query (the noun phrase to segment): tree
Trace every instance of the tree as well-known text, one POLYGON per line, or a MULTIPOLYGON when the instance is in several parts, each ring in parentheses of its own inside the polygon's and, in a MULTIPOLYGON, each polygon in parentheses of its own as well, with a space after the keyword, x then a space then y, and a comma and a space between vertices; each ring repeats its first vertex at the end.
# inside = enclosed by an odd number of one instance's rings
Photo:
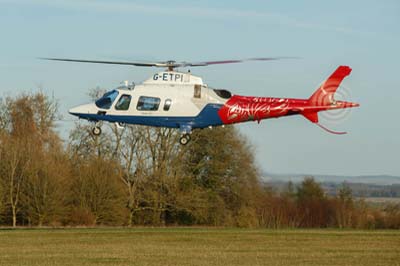
POLYGON ((35 133, 36 129, 29 97, 23 95, 13 101, 9 99, 6 102, 6 107, 9 111, 3 114, 2 121, 7 121, 3 126, 1 151, 2 155, 1 169, 3 185, 7 192, 7 202, 11 209, 12 217, 12 226, 16 228, 17 220, 17 215, 20 205, 20 199, 23 181, 29 173, 32 159, 32 155, 36 142, 34 138, 30 139, 35 133))
POLYGON ((73 156, 77 156, 83 160, 87 160, 95 155, 99 158, 113 160, 120 166, 119 179, 125 187, 127 198, 127 205, 130 215, 127 223, 152 224, 181 223, 186 224, 196 223, 227 224, 244 226, 257 224, 257 220, 255 208, 255 195, 260 188, 257 177, 257 171, 248 145, 233 127, 199 130, 195 130, 192 135, 192 142, 185 147, 178 144, 179 132, 174 129, 139 126, 127 126, 121 130, 112 125, 105 127, 105 134, 98 139, 93 138, 86 127, 78 125, 71 135, 70 150, 73 156))
POLYGON ((5 190, 4 186, 5 186, 4 178, 1 177, 4 175, 5 175, 2 168, 2 158, 3 152, 1 147, 2 147, 3 142, 2 133, 0 129, 0 225, 2 221, 2 216, 4 211, 6 207, 6 197, 5 190))
MULTIPOLYGON (((143 169, 144 153, 142 147, 144 141, 143 140, 144 128, 137 126, 128 126, 125 133, 121 138, 124 143, 117 145, 121 148, 115 150, 120 152, 121 171, 119 177, 127 192, 127 203, 126 205, 129 211, 128 226, 132 226, 133 219, 135 212, 139 210, 139 204, 138 191, 144 180, 144 174, 142 170, 143 169)), ((116 132, 114 136, 119 136, 116 132)))
POLYGON ((184 149, 181 157, 185 173, 193 179, 196 185, 207 192, 208 196, 208 215, 207 224, 223 225, 221 224, 244 226, 255 226, 257 223, 255 203, 256 199, 261 187, 258 180, 258 174, 250 147, 243 136, 238 133, 233 126, 228 126, 209 129, 198 130, 193 132, 191 143, 184 149))
MULTIPOLYGON (((123 204, 124 194, 121 185, 118 181, 118 175, 119 167, 115 162, 98 157, 93 156, 92 158, 88 158, 84 161, 74 164, 74 170, 70 189, 69 202, 71 207, 70 220, 66 221, 77 225, 84 224, 88 225, 105 224, 118 224, 123 218, 123 204)), ((72 158, 72 162, 76 162, 76 158, 72 158)))
MULTIPOLYGON (((141 214, 148 217, 143 222, 155 224, 165 224, 165 218, 166 212, 170 209, 173 204, 169 199, 172 181, 176 164, 176 160, 179 152, 179 144, 177 144, 177 131, 173 129, 161 128, 141 127, 143 128, 135 128, 139 135, 133 134, 138 143, 135 153, 135 159, 130 166, 135 165, 134 175, 134 179, 130 179, 131 188, 135 188, 136 194, 131 194, 129 199, 131 215, 141 214)), ((126 175, 123 180, 126 185, 129 185, 126 175)), ((124 168, 126 171, 128 166, 125 162, 124 168)))
POLYGON ((30 224, 41 226, 45 224, 58 224, 65 213, 65 204, 67 193, 68 181, 71 177, 70 168, 67 155, 66 157, 62 151, 60 153, 56 152, 47 153, 43 154, 40 161, 36 161, 34 172, 29 176, 26 179, 23 186, 23 193, 22 198, 26 216, 30 224))
POLYGON ((344 183, 343 183, 341 188, 339 189, 338 194, 336 197, 336 219, 337 225, 340 229, 341 228, 351 227, 353 223, 352 219, 353 219, 354 202, 352 194, 352 191, 350 187, 344 183))
POLYGON ((40 226, 45 223, 56 222, 56 218, 61 215, 65 198, 65 189, 66 180, 69 176, 68 161, 62 146, 62 142, 55 130, 55 124, 58 114, 58 105, 56 101, 41 93, 37 93, 29 96, 29 103, 32 107, 35 126, 36 130, 34 135, 29 138, 36 138, 34 153, 32 155, 31 173, 27 177, 24 183, 23 190, 23 202, 27 217, 29 222, 40 226))
POLYGON ((319 184, 311 177, 306 177, 298 188, 297 193, 297 204, 299 211, 302 215, 300 222, 300 226, 305 227, 324 227, 328 226, 330 219, 330 214, 331 210, 329 205, 326 199, 324 192, 319 184))
POLYGON ((57 103, 40 92, 32 95, 21 95, 14 98, 8 98, 2 101, 1 106, 7 110, 0 113, 0 120, 1 146, 0 151, 2 159, 0 165, 0 169, 3 188, 7 190, 7 201, 12 213, 12 225, 15 227, 17 223, 17 215, 24 203, 33 202, 26 196, 33 195, 26 192, 36 191, 38 183, 29 181, 35 177, 41 178, 42 169, 46 167, 44 157, 53 150, 57 150, 58 153, 62 152, 61 141, 54 130, 54 123, 57 113, 57 103), (32 184, 28 190, 27 184, 32 184), (25 200, 21 201, 23 195, 25 200))

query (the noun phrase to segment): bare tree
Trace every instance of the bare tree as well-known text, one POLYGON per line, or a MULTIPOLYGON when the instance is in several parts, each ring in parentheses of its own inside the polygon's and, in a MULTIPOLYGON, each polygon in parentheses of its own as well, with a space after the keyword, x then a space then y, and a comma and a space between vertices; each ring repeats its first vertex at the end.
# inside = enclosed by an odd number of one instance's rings
POLYGON ((22 203, 22 195, 26 196, 31 192, 37 191, 39 182, 31 182, 32 186, 28 189, 25 185, 29 184, 32 178, 41 176, 42 171, 46 166, 44 162, 45 155, 57 150, 57 154, 63 153, 60 139, 54 130, 54 124, 57 114, 57 103, 41 93, 37 93, 30 95, 21 95, 15 98, 8 98, 2 101, 2 106, 8 111, 2 111, 0 115, 2 143, 1 148, 2 160, 0 165, 2 175, 3 187, 7 189, 8 193, 8 205, 11 207, 13 227, 17 225, 17 215, 22 203))
POLYGON ((4 188, 7 192, 7 202, 11 209, 12 215, 12 226, 16 228, 17 222, 17 214, 19 210, 20 205, 20 201, 22 190, 22 185, 28 174, 31 162, 31 158, 28 154, 29 145, 28 147, 11 138, 9 138, 4 140, 1 151, 2 155, 1 167, 2 179, 4 188))
POLYGON ((122 143, 119 147, 120 153, 121 171, 119 176, 127 191, 127 203, 126 205, 129 210, 128 226, 132 226, 133 217, 134 213, 139 210, 139 195, 138 191, 140 186, 145 178, 143 170, 144 166, 144 158, 143 139, 144 127, 136 126, 128 126, 122 139, 122 143))
POLYGON ((26 177, 29 173, 32 160, 32 152, 34 147, 37 144, 34 138, 30 138, 36 133, 36 128, 33 116, 34 112, 31 107, 30 96, 23 95, 14 101, 8 100, 7 102, 8 114, 10 116, 5 119, 9 125, 3 132, 2 159, 3 157, 2 164, 5 182, 5 186, 8 192, 8 204, 10 205, 12 213, 12 224, 14 228, 17 223, 17 213, 19 210, 20 202, 20 198, 22 191, 22 184, 26 177))

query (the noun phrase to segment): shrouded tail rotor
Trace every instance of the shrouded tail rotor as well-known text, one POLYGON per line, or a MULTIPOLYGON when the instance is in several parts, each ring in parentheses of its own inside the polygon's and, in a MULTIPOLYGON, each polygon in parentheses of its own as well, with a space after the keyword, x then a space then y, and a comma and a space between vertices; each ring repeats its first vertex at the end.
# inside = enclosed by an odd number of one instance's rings
POLYGON ((329 129, 319 123, 318 112, 323 111, 343 109, 355 107, 360 105, 357 103, 348 102, 335 100, 334 95, 339 87, 344 78, 351 74, 352 69, 347 66, 339 66, 321 85, 312 95, 308 100, 308 109, 300 113, 311 122, 317 125, 323 129, 330 133, 337 134, 346 134, 346 132, 337 132, 329 129))

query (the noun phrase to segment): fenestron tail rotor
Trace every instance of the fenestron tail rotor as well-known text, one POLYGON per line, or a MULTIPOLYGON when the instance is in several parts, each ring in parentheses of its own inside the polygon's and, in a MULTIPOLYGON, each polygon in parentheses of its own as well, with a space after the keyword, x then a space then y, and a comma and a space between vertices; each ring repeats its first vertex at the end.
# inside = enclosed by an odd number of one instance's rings
POLYGON ((214 65, 221 64, 226 64, 241 63, 251 61, 268 61, 284 59, 296 59, 296 57, 262 57, 258 58, 255 58, 227 60, 213 61, 189 62, 184 61, 180 62, 177 62, 173 60, 154 62, 138 61, 117 61, 95 60, 78 59, 60 58, 39 58, 44 60, 61 61, 69 62, 92 63, 103 64, 107 64, 126 65, 144 67, 161 67, 166 68, 171 72, 174 68, 183 67, 194 67, 214 65))

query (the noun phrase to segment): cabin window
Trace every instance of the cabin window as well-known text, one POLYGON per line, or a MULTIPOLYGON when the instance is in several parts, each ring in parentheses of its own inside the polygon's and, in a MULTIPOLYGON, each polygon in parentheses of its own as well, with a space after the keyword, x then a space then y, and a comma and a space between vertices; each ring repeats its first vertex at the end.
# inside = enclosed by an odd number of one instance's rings
POLYGON ((141 96, 138 101, 137 106, 137 110, 142 111, 157 111, 159 107, 160 103, 160 98, 144 96, 141 96))
POLYGON ((196 84, 195 86, 194 84, 194 98, 201 98, 201 85, 196 84))
POLYGON ((114 90, 109 92, 108 92, 104 94, 101 98, 96 101, 95 103, 98 108, 104 109, 108 109, 110 108, 112 104, 115 100, 118 95, 118 91, 114 90))
POLYGON ((172 103, 172 100, 170 99, 166 99, 164 105, 163 110, 165 111, 169 111, 170 107, 172 103))
POLYGON ((121 110, 125 111, 129 109, 129 107, 131 100, 131 95, 123 94, 118 101, 115 106, 116 111, 117 110, 121 110))

